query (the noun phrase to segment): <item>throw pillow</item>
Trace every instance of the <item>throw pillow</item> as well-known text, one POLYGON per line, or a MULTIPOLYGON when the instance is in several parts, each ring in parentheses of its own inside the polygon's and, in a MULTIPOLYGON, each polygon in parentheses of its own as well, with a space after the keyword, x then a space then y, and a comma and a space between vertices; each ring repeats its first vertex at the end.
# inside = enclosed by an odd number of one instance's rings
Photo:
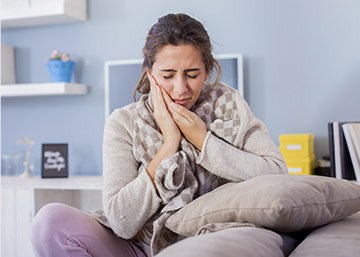
POLYGON ((263 175, 238 183, 228 183, 206 194, 199 197, 169 217, 165 225, 169 229, 178 234, 186 236, 193 236, 203 226, 210 223, 233 222, 250 223, 284 233, 294 232, 313 228, 342 219, 360 210, 360 185, 351 181, 328 177, 307 175, 263 175))

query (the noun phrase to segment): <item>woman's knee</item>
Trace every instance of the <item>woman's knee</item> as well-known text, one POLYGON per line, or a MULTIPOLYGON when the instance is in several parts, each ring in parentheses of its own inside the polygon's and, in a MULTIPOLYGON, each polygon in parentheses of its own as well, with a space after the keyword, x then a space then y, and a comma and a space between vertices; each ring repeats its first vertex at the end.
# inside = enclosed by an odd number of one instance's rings
POLYGON ((61 233, 61 227, 65 226, 64 220, 68 218, 66 214, 71 207, 64 204, 58 203, 51 203, 42 207, 35 216, 32 222, 31 227, 31 240, 36 246, 36 242, 43 244, 48 241, 57 237, 57 233, 61 233))

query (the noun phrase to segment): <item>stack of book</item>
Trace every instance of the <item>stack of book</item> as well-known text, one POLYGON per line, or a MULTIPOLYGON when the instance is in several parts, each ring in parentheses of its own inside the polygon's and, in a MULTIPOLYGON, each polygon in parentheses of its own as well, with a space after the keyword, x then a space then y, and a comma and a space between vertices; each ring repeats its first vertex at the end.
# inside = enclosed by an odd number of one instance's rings
POLYGON ((360 183, 360 121, 352 122, 341 122, 336 121, 328 123, 329 156, 330 158, 330 175, 334 177, 339 178, 351 180, 356 180, 360 183))
POLYGON ((310 133, 305 134, 284 134, 279 136, 280 147, 280 151, 284 158, 288 169, 289 174, 306 175, 310 175, 314 174, 315 159, 314 148, 314 135, 310 133))

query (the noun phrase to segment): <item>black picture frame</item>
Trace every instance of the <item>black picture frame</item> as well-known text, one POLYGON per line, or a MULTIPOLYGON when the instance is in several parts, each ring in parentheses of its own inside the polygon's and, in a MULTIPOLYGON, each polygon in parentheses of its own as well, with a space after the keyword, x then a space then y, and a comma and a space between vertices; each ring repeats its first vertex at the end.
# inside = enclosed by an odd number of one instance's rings
POLYGON ((64 143, 58 144, 49 144, 45 143, 47 144, 42 144, 42 155, 41 178, 68 178, 68 144, 64 143))

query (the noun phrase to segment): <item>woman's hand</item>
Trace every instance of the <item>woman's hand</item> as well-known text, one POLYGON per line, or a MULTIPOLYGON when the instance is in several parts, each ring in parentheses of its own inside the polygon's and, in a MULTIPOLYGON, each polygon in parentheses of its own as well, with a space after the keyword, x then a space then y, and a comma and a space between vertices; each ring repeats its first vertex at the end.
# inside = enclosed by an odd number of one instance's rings
POLYGON ((181 137, 181 133, 178 127, 174 121, 172 117, 164 100, 164 93, 169 97, 165 91, 157 82, 150 72, 151 71, 146 71, 150 82, 151 91, 150 92, 153 100, 154 112, 154 116, 157 123, 160 129, 164 139, 164 146, 167 149, 171 149, 174 153, 178 150, 180 143, 181 137))
POLYGON ((193 144, 197 149, 201 150, 204 141, 207 133, 207 129, 205 123, 193 112, 180 105, 173 102, 169 95, 165 92, 163 92, 164 99, 173 119, 181 131, 185 138, 193 144))
POLYGON ((156 189, 155 180, 155 174, 156 170, 162 161, 169 156, 175 154, 178 150, 180 144, 181 138, 181 133, 167 108, 166 104, 163 97, 163 92, 165 92, 162 87, 158 85, 155 79, 151 74, 149 70, 147 70, 147 75, 150 82, 150 93, 152 98, 154 110, 154 116, 155 120, 159 127, 163 136, 164 143, 157 153, 155 155, 146 168, 146 169, 154 184, 156 189))

